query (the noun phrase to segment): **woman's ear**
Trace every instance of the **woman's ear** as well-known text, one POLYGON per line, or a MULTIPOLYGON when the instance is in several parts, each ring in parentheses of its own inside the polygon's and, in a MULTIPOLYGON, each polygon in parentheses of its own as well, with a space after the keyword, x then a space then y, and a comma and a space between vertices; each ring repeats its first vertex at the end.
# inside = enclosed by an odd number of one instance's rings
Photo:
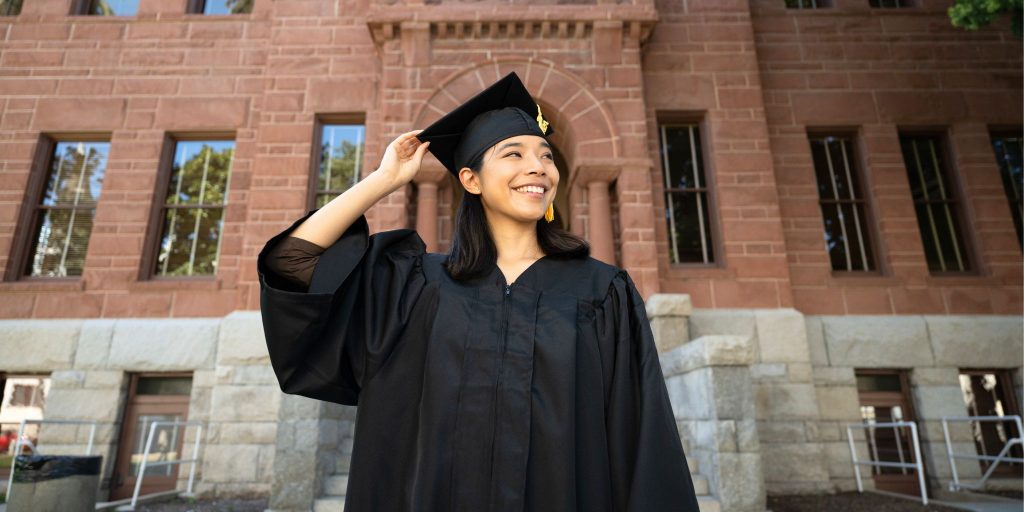
POLYGON ((460 182, 466 191, 477 196, 481 193, 481 187, 479 181, 479 176, 467 167, 463 167, 459 172, 458 177, 460 182))

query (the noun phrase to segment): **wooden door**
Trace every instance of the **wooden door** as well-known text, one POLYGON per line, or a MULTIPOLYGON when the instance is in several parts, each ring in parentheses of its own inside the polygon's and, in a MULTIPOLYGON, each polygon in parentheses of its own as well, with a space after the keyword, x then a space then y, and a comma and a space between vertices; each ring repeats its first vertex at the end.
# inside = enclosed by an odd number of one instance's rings
MULTIPOLYGON (((187 421, 191 381, 191 375, 165 375, 133 375, 129 388, 129 398, 126 405, 117 455, 111 482, 111 500, 130 498, 134 491, 144 453, 146 441, 154 421, 187 421)), ((149 462, 176 460, 189 457, 182 455, 184 428, 179 426, 158 425, 150 447, 149 462)), ((139 495, 175 489, 180 465, 148 467, 139 495)))
MULTIPOLYGON (((874 371, 857 371, 858 390, 862 419, 863 423, 885 423, 903 421, 917 422, 909 393, 909 381, 906 371, 898 370, 874 371)), ((909 427, 878 427, 874 429, 864 429, 871 461, 906 463, 916 463, 912 434, 909 427)), ((910 495, 920 496, 920 486, 916 469, 906 468, 870 466, 876 489, 910 495)))

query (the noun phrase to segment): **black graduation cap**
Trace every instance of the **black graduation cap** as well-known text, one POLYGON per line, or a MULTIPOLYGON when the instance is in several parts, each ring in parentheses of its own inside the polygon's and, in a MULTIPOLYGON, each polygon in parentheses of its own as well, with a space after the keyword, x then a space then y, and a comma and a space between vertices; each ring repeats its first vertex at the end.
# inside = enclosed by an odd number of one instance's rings
POLYGON ((422 142, 430 141, 429 151, 455 176, 462 167, 468 167, 471 162, 490 147, 504 139, 519 135, 535 135, 543 137, 551 135, 554 131, 542 114, 539 106, 533 99, 515 72, 511 72, 426 128, 415 136, 422 142))

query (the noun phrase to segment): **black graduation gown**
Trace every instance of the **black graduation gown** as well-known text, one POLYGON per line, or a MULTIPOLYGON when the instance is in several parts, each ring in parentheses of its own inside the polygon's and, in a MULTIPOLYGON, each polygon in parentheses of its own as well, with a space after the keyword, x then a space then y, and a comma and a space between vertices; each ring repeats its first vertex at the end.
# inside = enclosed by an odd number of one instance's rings
POLYGON ((592 259, 561 260, 548 256, 536 261, 509 286, 497 266, 485 277, 462 283, 452 280, 442 268, 443 254, 425 253, 425 245, 414 230, 393 230, 370 235, 363 216, 319 257, 308 292, 291 291, 266 265, 267 252, 313 212, 270 240, 258 256, 262 317, 272 365, 284 392, 347 405, 359 405, 346 501, 346 511, 699 511, 642 297, 625 271, 592 259))

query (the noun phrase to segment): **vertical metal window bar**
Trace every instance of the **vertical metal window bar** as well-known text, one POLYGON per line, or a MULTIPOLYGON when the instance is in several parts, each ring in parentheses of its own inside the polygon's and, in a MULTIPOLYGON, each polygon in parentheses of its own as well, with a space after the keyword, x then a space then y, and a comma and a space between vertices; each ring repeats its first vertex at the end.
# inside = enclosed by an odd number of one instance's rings
POLYGON ((830 149, 829 151, 830 138, 824 139, 825 153, 830 178, 832 182, 833 198, 835 201, 840 228, 842 234, 844 251, 847 270, 852 270, 852 262, 849 245, 850 240, 846 228, 846 223, 839 195, 839 184, 835 172, 830 149))
MULTIPOLYGON (((862 230, 858 209, 863 208, 863 203, 853 202, 851 205, 860 253, 862 258, 863 270, 870 270, 868 262, 866 247, 866 238, 862 230)), ((853 201, 859 201, 862 199, 854 196, 854 187, 850 169, 851 168, 849 156, 847 150, 847 145, 845 140, 841 140, 840 143, 847 183, 847 187, 849 195, 849 199, 853 201)))
POLYGON ((679 250, 679 239, 681 226, 677 225, 676 218, 677 214, 673 197, 686 197, 692 195, 695 202, 697 228, 699 232, 701 257, 700 263, 707 264, 712 262, 710 243, 708 236, 709 220, 705 215, 707 187, 701 180, 701 161, 698 153, 700 140, 697 125, 670 126, 662 124, 661 129, 663 162, 665 181, 665 196, 669 228, 672 245, 671 251, 673 264, 684 262, 679 250), (689 184, 685 182, 681 186, 672 183, 672 173, 669 138, 669 128, 686 131, 690 161, 693 173, 693 183, 689 184))
POLYGON ((671 199, 671 192, 668 191, 673 188, 671 181, 671 174, 669 166, 667 140, 667 126, 663 125, 661 128, 662 142, 662 152, 664 172, 666 196, 666 205, 668 210, 669 230, 669 235, 671 239, 671 251, 673 263, 678 263, 680 259, 677 250, 677 231, 675 223, 675 218, 674 205, 671 199))
POLYGON ((923 197, 924 206, 928 219, 933 241, 942 272, 948 270, 941 246, 938 229, 932 206, 939 203, 943 206, 947 223, 946 229, 950 236, 950 244, 954 247, 957 263, 956 269, 961 271, 965 269, 951 213, 949 207, 949 202, 943 182, 942 170, 936 153, 934 139, 925 139, 928 144, 929 153, 939 188, 939 199, 933 199, 929 196, 918 143, 922 139, 914 138, 911 142, 915 163, 916 173, 918 177, 923 197))

